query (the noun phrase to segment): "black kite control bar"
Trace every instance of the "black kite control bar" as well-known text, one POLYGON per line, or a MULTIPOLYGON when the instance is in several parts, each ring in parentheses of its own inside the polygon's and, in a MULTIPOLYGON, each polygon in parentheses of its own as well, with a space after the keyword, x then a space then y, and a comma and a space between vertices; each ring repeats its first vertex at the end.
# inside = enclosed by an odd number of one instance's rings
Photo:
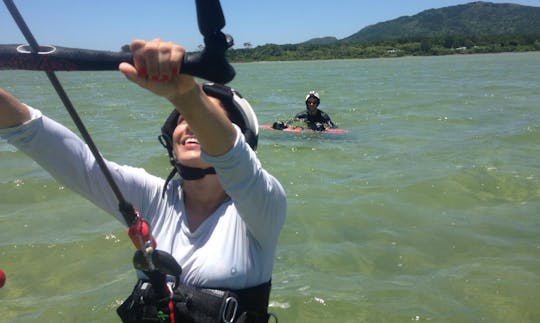
MULTIPOLYGON (((11 0, 4 1, 30 45, 20 45, 14 44, 0 45, 0 69, 50 71, 93 71, 116 70, 121 62, 132 62, 132 57, 130 53, 93 50, 55 46, 50 45, 40 46, 34 41, 28 39, 30 32, 11 0)), ((230 82, 235 76, 234 69, 225 58, 225 51, 233 45, 233 38, 225 34, 221 30, 225 25, 225 20, 219 0, 196 0, 196 5, 199 29, 204 38, 205 47, 201 52, 184 55, 181 72, 210 81, 223 84, 230 82)))

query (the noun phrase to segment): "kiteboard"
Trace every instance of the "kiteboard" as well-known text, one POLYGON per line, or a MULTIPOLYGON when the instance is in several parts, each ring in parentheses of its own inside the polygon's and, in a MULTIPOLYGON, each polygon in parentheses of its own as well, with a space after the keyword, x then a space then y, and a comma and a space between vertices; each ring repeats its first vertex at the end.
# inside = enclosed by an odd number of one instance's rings
POLYGON ((306 133, 322 133, 341 134, 346 133, 349 131, 348 130, 336 128, 328 128, 324 131, 318 131, 307 128, 299 127, 290 127, 282 129, 276 129, 272 127, 272 125, 267 124, 263 124, 259 127, 263 129, 268 129, 270 130, 287 132, 306 133))

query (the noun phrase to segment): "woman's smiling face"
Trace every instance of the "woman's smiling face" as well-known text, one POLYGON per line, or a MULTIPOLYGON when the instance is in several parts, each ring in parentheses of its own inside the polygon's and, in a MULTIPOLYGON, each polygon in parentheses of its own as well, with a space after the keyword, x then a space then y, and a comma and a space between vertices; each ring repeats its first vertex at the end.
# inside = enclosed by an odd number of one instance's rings
MULTIPOLYGON (((197 168, 207 168, 212 166, 201 160, 201 146, 196 136, 192 131, 187 121, 180 115, 178 118, 177 125, 173 132, 172 138, 173 144, 173 150, 176 161, 185 166, 197 168)), ((222 108, 220 101, 211 97, 209 99, 222 108)))

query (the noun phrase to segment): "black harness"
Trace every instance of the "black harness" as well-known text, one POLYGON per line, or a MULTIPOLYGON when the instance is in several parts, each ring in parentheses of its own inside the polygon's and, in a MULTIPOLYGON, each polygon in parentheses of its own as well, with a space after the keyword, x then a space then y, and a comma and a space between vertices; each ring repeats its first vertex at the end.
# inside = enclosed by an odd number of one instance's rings
POLYGON ((220 322, 235 323, 267 323, 271 315, 267 311, 271 286, 271 281, 254 287, 238 290, 228 290, 199 288, 180 284, 172 290, 172 295, 162 298, 149 281, 139 280, 128 298, 116 311, 124 323, 147 322, 170 322, 172 317, 175 322, 204 323, 216 323, 220 322))

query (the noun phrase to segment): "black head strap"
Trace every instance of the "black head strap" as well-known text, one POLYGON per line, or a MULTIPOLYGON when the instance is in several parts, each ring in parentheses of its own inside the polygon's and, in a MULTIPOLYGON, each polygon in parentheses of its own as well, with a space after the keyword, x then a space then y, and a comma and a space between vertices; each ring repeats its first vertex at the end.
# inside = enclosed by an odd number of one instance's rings
MULTIPOLYGON (((162 197, 163 197, 167 188, 168 184, 177 172, 184 180, 196 180, 201 178, 209 174, 216 174, 215 168, 211 167, 203 169, 185 166, 179 163, 175 160, 172 148, 172 132, 163 131, 163 128, 168 127, 172 127, 172 122, 169 124, 166 122, 162 128, 162 134, 158 138, 160 142, 166 149, 168 153, 169 157, 169 161, 174 167, 171 172, 168 176, 164 184, 162 192, 162 197), (170 132, 171 136, 168 136, 170 132)), ((177 111, 173 111, 167 120, 167 121, 171 120, 177 120, 179 115, 177 111), (176 113, 176 118, 173 117, 176 113)), ((176 126, 176 121, 174 123, 176 126)))

